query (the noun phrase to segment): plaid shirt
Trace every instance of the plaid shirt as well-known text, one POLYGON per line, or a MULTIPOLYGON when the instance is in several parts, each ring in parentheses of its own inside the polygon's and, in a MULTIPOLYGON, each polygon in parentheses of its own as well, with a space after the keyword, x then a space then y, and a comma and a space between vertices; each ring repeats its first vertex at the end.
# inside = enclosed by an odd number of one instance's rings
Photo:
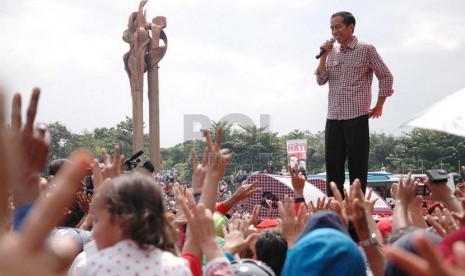
POLYGON ((318 85, 323 85, 329 81, 328 110, 327 118, 331 120, 346 120, 369 114, 371 101, 371 86, 374 72, 379 81, 379 90, 378 97, 387 97, 393 95, 393 76, 377 52, 374 46, 361 42, 354 36, 353 40, 343 49, 336 45, 329 54, 326 63, 326 68, 322 73, 317 69, 315 73, 318 85))
POLYGON ((245 202, 246 207, 251 214, 255 205, 261 205, 259 217, 260 221, 267 218, 273 219, 279 217, 278 201, 284 202, 284 196, 286 195, 294 197, 294 193, 293 189, 280 182, 279 180, 270 175, 259 173, 261 174, 252 174, 247 180, 247 184, 253 183, 254 181, 258 181, 256 188, 261 188, 261 192, 257 192, 245 202))

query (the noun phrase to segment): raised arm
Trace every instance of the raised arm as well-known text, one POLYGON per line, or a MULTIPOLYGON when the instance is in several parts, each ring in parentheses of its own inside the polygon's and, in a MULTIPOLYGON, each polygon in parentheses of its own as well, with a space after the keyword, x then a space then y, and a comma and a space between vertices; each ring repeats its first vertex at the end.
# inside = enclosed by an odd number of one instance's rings
POLYGON ((326 66, 327 59, 330 52, 332 51, 333 47, 333 43, 332 43, 328 40, 320 47, 324 49, 325 49, 325 53, 320 58, 318 67, 315 72, 315 73, 317 80, 318 85, 323 85, 327 83, 329 75, 326 66))
MULTIPOLYGON (((194 256, 200 260, 203 252, 206 256, 208 253, 207 259, 215 258, 218 254, 218 245, 216 239, 216 231, 211 232, 203 232, 203 234, 197 232, 204 226, 209 228, 209 223, 203 226, 195 224, 199 220, 194 220, 196 211, 199 217, 208 221, 215 208, 219 180, 224 174, 231 158, 228 150, 221 150, 222 128, 218 128, 216 138, 214 143, 205 129, 204 134, 207 144, 207 148, 204 157, 204 162, 206 171, 199 203, 199 207, 195 205, 195 201, 188 196, 189 207, 193 212, 191 218, 191 222, 188 226, 186 237, 186 242, 182 251, 184 255, 194 256), (216 246, 213 245, 213 238, 216 246)), ((189 210, 184 205, 187 201, 179 201, 189 222, 189 210)), ((197 267, 193 267, 191 262, 191 269, 194 274, 198 273, 197 267)), ((223 253, 220 248, 221 255, 223 253)), ((214 226, 212 221, 212 227, 214 226)))
MULTIPOLYGON (((81 160, 76 160, 65 166, 55 179, 57 188, 47 197, 43 196, 37 198, 34 181, 38 168, 45 164, 47 158, 34 151, 27 153, 26 149, 38 150, 45 149, 47 144, 44 140, 46 133, 40 132, 34 135, 32 125, 36 112, 39 90, 35 89, 32 96, 31 106, 28 110, 27 128, 20 129, 20 97, 15 95, 14 104, 14 117, 11 136, 7 138, 4 116, 0 116, 0 153, 6 153, 0 156, 0 166, 3 170, 0 185, 1 194, 7 191, 9 186, 15 187, 16 192, 24 192, 17 199, 20 204, 35 204, 25 216, 22 228, 15 233, 10 233, 0 239, 0 264, 2 274, 9 275, 58 275, 64 273, 77 252, 77 246, 64 242, 59 244, 53 243, 47 248, 43 247, 51 230, 63 216, 63 209, 70 205, 74 198, 76 191, 80 188, 82 178, 85 174, 87 165, 83 166, 81 160), (28 147, 37 143, 38 147, 28 147), (24 173, 32 179, 25 177, 24 173), (36 162, 31 160, 37 158, 36 162), (12 139, 14 136, 17 140, 12 139)), ((3 95, 0 91, 0 113, 5 110, 2 101, 3 95)))
POLYGON ((23 127, 21 112, 21 95, 15 94, 13 99, 11 117, 11 128, 8 143, 15 155, 10 158, 15 170, 10 174, 15 207, 14 229, 19 229, 23 219, 31 206, 39 196, 39 187, 41 172, 45 168, 50 148, 51 137, 45 125, 40 125, 40 127, 35 129, 34 125, 40 93, 39 89, 35 88, 32 93, 30 102, 27 111, 26 123, 23 127))
POLYGON ((405 227, 409 225, 408 218, 408 207, 409 203, 415 199, 416 195, 416 189, 417 185, 411 177, 411 173, 410 172, 405 180, 401 177, 399 184, 398 190, 396 195, 395 208, 394 206, 392 229, 393 232, 401 228, 405 227))
POLYGON ((200 198, 200 202, 204 204, 210 211, 214 212, 217 195, 218 185, 220 179, 224 174, 227 168, 231 161, 231 156, 229 150, 221 148, 222 132, 221 126, 218 130, 215 138, 215 142, 213 142, 207 130, 204 130, 204 136, 206 140, 208 153, 206 156, 207 159, 206 164, 206 173, 201 197, 200 198))
POLYGON ((431 192, 429 199, 435 201, 439 201, 445 203, 450 212, 462 213, 464 211, 462 207, 460 202, 454 194, 452 190, 448 187, 446 183, 430 183, 430 181, 427 181, 426 184, 430 190, 431 192))
POLYGON ((384 270, 386 262, 386 257, 384 251, 384 247, 379 239, 375 243, 372 235, 374 234, 373 229, 370 228, 370 220, 372 220, 371 212, 366 210, 367 206, 360 202, 359 199, 355 199, 353 203, 353 219, 356 232, 361 242, 361 245, 365 253, 368 262, 372 271, 375 276, 380 276, 384 275, 384 270))
POLYGON ((256 188, 258 181, 255 181, 250 184, 245 184, 239 187, 233 195, 224 201, 220 203, 216 206, 216 210, 224 215, 236 204, 246 199, 251 197, 256 192, 261 190, 261 188, 256 188))

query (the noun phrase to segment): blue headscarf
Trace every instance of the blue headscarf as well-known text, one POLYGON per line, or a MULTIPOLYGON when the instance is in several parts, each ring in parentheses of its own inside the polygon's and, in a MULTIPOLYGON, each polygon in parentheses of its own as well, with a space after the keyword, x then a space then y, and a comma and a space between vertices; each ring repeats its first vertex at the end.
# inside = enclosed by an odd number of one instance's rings
POLYGON ((335 276, 350 275, 358 276, 362 275, 366 275, 366 266, 364 258, 360 250, 348 235, 348 234, 333 228, 321 228, 311 231, 305 235, 297 242, 293 248, 288 251, 287 256, 282 273, 283 276, 290 276, 294 275, 298 276, 309 275, 335 276))
POLYGON ((335 212, 323 210, 316 213, 310 217, 310 218, 297 240, 298 241, 310 232, 317 229, 324 228, 331 228, 342 232, 348 234, 348 232, 346 228, 343 224, 339 216, 335 212))

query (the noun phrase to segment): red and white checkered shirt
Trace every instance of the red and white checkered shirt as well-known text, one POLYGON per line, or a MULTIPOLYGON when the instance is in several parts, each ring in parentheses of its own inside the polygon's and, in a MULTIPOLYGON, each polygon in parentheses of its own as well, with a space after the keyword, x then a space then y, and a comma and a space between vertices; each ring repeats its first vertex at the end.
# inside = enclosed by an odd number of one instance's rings
POLYGON ((327 118, 331 120, 346 120, 369 114, 371 101, 371 88, 374 72, 379 82, 379 90, 378 97, 387 97, 393 95, 393 76, 377 52, 374 46, 360 41, 354 35, 353 39, 344 50, 339 46, 334 46, 326 61, 326 68, 322 73, 317 69, 315 73, 318 85, 323 85, 329 81, 328 108, 328 113, 327 118))

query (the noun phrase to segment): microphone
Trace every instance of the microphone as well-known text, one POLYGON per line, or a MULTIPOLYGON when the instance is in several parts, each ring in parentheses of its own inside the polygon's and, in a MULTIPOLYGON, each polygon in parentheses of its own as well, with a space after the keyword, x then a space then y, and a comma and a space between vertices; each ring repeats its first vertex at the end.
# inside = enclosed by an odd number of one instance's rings
POLYGON ((133 161, 142 155, 143 155, 144 152, 141 150, 137 152, 136 152, 133 156, 125 161, 125 165, 130 165, 132 161, 133 161))
MULTIPOLYGON (((327 51, 322 47, 320 47, 320 53, 314 58, 318 59, 322 58, 320 57, 327 51)), ((329 40, 332 45, 336 41, 334 37, 333 37, 329 40)))
POLYGON ((155 168, 153 164, 150 160, 147 160, 147 162, 146 160, 142 166, 143 167, 149 171, 151 173, 153 173, 155 170, 155 168))

